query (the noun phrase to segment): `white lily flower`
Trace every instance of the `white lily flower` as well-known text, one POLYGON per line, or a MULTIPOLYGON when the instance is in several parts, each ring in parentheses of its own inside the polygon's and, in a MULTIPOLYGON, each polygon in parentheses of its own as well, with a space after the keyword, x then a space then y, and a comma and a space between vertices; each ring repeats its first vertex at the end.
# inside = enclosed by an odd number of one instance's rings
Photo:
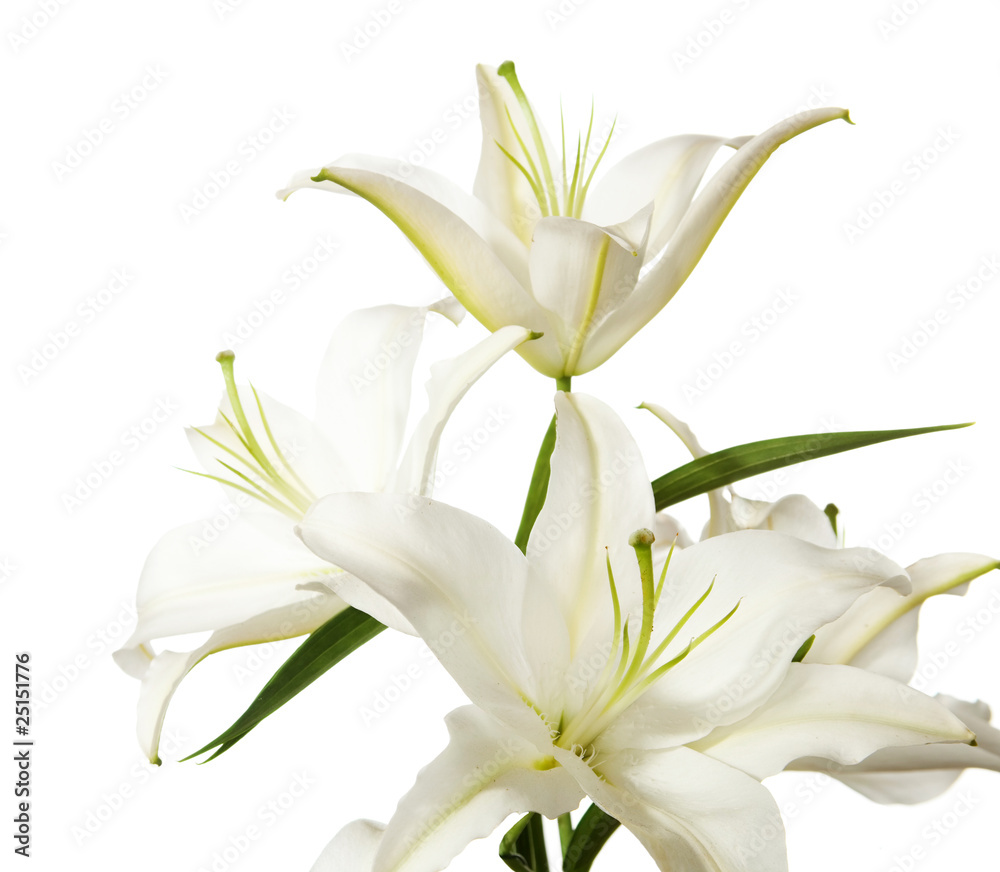
POLYGON ((923 742, 969 742, 974 736, 944 706, 890 679, 846 666, 792 664, 792 656, 807 637, 845 612, 859 596, 881 585, 909 590, 904 570, 868 549, 823 549, 789 536, 763 531, 742 531, 675 551, 657 575, 651 547, 654 508, 648 477, 633 439, 611 409, 584 395, 560 393, 556 398, 558 425, 548 493, 524 554, 489 523, 439 502, 381 494, 337 494, 316 502, 297 529, 311 550, 359 577, 410 621, 474 704, 449 715, 450 746, 418 776, 386 828, 366 821, 351 825, 332 841, 314 870, 424 872, 442 869, 470 840, 488 835, 509 813, 533 810, 550 817, 573 810, 585 795, 635 833, 662 869, 680 872, 717 870, 775 872, 786 868, 783 838, 752 849, 750 839, 764 826, 781 828, 779 809, 759 780, 809 753, 852 764, 882 747, 923 742), (696 743, 720 727, 731 727, 734 740, 701 752, 696 743))
MULTIPOLYGON (((964 595, 971 581, 1000 567, 1000 560, 980 554, 950 553, 919 560, 906 568, 913 587, 906 595, 882 586, 862 595, 843 616, 819 629, 802 662, 854 666, 908 684, 912 680, 918 665, 917 634, 920 608, 930 597, 943 594, 964 595)), ((814 757, 792 761, 787 769, 825 771, 868 798, 883 803, 918 803, 937 796, 952 785, 966 767, 1000 771, 1000 732, 990 724, 990 707, 981 701, 966 702, 940 693, 936 698, 960 718, 977 735, 977 746, 933 744, 883 749, 851 767, 814 757)), ((740 529, 771 529, 826 547, 838 547, 838 540, 828 515, 807 497, 795 493, 772 502, 743 499, 730 488, 728 501, 721 489, 708 493, 712 515, 702 534, 703 539, 740 529)), ((689 427, 658 404, 642 404, 671 428, 696 459, 707 454, 689 427)), ((678 531, 680 545, 691 544, 675 520, 661 513, 657 519, 658 529, 678 531)))
POLYGON ((749 182, 777 147, 801 133, 833 119, 850 119, 845 109, 829 108, 802 112, 753 137, 676 136, 658 141, 625 157, 590 187, 604 150, 588 168, 591 132, 576 144, 573 166, 567 164, 565 135, 559 155, 551 148, 509 62, 497 68, 477 67, 484 146, 472 196, 435 172, 379 157, 349 155, 298 175, 277 195, 283 199, 304 186, 358 195, 372 203, 401 229, 436 273, 473 316, 492 331, 509 324, 523 324, 545 335, 517 351, 541 373, 559 379, 591 371, 609 358, 664 307, 684 283, 749 182), (737 151, 695 196, 712 158, 722 146, 737 151))
MULTIPOLYGON (((159 735, 170 699, 186 674, 206 656, 224 649, 293 637, 313 631, 347 606, 335 592, 357 583, 347 573, 312 554, 292 530, 318 496, 334 492, 359 490, 430 494, 440 432, 465 391, 500 357, 530 336, 528 330, 514 326, 492 335, 459 357, 433 365, 428 385, 429 407, 404 449, 403 439, 411 395, 413 370, 427 314, 433 310, 457 322, 464 313, 453 299, 426 308, 384 306, 353 312, 336 330, 319 375, 315 422, 251 388, 236 388, 231 351, 219 355, 227 386, 215 424, 189 430, 189 439, 208 476, 222 483, 231 498, 221 526, 204 521, 182 526, 166 534, 150 553, 141 574, 137 596, 138 622, 131 639, 113 656, 127 673, 142 680, 138 710, 138 737, 149 760, 158 762, 159 735), (153 640, 211 630, 209 639, 192 651, 155 650, 153 640)), ((402 630, 409 627, 387 603, 374 601, 367 586, 357 598, 372 613, 402 630)))

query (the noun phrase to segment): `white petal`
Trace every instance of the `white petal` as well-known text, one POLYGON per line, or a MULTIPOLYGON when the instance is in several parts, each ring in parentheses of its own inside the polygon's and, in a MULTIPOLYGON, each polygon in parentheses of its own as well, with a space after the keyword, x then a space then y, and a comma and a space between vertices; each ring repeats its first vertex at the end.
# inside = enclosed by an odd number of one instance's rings
POLYGON ((654 256, 670 239, 690 205, 706 169, 719 149, 725 146, 737 148, 744 144, 750 137, 731 139, 701 135, 683 135, 667 138, 650 144, 630 154, 609 169, 588 194, 583 215, 585 219, 601 225, 617 223, 632 215, 648 203, 654 203, 649 246, 654 256))
POLYGON ((824 548, 837 548, 838 540, 828 515, 804 495, 794 494, 783 497, 774 503, 745 499, 733 493, 729 509, 731 529, 764 529, 787 534, 824 548))
POLYGON ((845 766, 858 763, 879 749, 940 742, 970 743, 974 734, 944 706, 937 701, 897 681, 852 667, 792 664, 781 687, 748 718, 714 731, 691 746, 761 780, 783 770, 790 761, 805 756, 819 756, 845 766))
POLYGON ((385 825, 369 820, 359 820, 346 825, 326 847, 311 869, 311 872, 371 872, 373 862, 385 830, 385 825))
POLYGON ((779 687, 800 645, 822 625, 840 616, 861 595, 882 583, 908 588, 905 572, 885 556, 868 549, 824 549, 783 534, 756 530, 736 532, 704 541, 674 554, 656 614, 653 644, 662 639, 715 580, 712 592, 663 654, 660 662, 667 662, 739 604, 730 619, 662 677, 609 728, 615 747, 667 747, 704 736, 715 727, 730 724, 750 714, 779 687))
POLYGON ((698 195, 677 228, 664 254, 641 279, 634 294, 596 330, 581 359, 578 372, 589 371, 605 361, 669 302, 693 270, 726 217, 751 180, 774 151, 782 144, 803 132, 831 120, 848 118, 847 110, 830 108, 807 111, 786 119, 742 145, 735 154, 709 181, 698 195))
POLYGON ((548 311, 565 363, 564 375, 572 375, 588 338, 599 326, 632 292, 637 281, 642 260, 640 252, 599 227, 573 218, 547 217, 536 224, 529 260, 532 292, 538 303, 548 311))
POLYGON ((963 596, 970 581, 1000 566, 994 558, 983 555, 964 553, 941 554, 918 561, 907 569, 914 587, 909 595, 902 597, 889 590, 874 590, 861 599, 839 619, 819 631, 806 659, 814 663, 841 663, 855 665, 908 683, 918 663, 916 638, 919 608, 928 597, 945 593, 963 596))
POLYGON ((547 742, 548 730, 531 706, 543 705, 535 677, 565 665, 569 646, 552 593, 545 584, 528 584, 527 562, 515 545, 482 519, 424 497, 386 494, 337 494, 324 498, 314 505, 297 529, 308 547, 326 559, 334 559, 391 603, 409 621, 473 702, 527 731, 541 732, 547 742))
MULTIPOLYGON (((326 595, 278 608, 252 618, 239 624, 215 631, 201 647, 189 652, 164 651, 151 658, 143 675, 138 706, 137 733, 141 748, 151 762, 159 763, 158 748, 162 728, 167 709, 174 693, 183 679, 194 666, 210 654, 231 648, 291 638, 311 632, 347 607, 343 601, 332 595, 326 595)), ((134 664, 137 652, 130 654, 134 664)), ((124 652, 116 652, 116 659, 124 652)))
POLYGON ((623 751, 602 762, 599 755, 594 764, 597 772, 567 751, 557 755, 559 760, 580 783, 594 802, 637 836, 663 872, 780 872, 787 869, 783 824, 777 806, 769 791, 748 775, 685 747, 662 751, 623 751))
POLYGON ((939 694, 936 699, 958 716, 976 735, 977 747, 964 744, 935 744, 883 749, 852 766, 842 766, 820 758, 802 758, 789 765, 788 769, 825 771, 868 798, 881 803, 918 803, 937 797, 952 785, 966 768, 979 768, 1000 771, 1000 731, 991 726, 989 707, 980 702, 971 703, 939 694))
POLYGON ((533 528, 527 549, 531 578, 530 587, 550 586, 558 597, 564 625, 569 628, 572 657, 586 662, 595 648, 610 639, 613 627, 607 561, 610 557, 624 613, 642 599, 635 553, 628 543, 630 535, 638 529, 652 527, 654 512, 652 492, 638 446, 619 417, 605 404, 582 393, 556 393, 557 438, 551 461, 551 473, 545 502, 533 528))
POLYGON ((426 386, 428 397, 428 409, 417 425, 397 474, 394 491, 418 493, 430 496, 432 489, 435 464, 441 434, 452 412, 470 387, 502 356, 531 337, 530 330, 512 325, 501 329, 469 350, 454 358, 436 363, 431 368, 431 377, 426 386))
POLYGON ((535 811, 552 818, 576 808, 584 794, 574 780, 560 767, 539 770, 546 756, 472 705, 453 711, 446 719, 450 737, 449 747, 419 773, 415 784, 400 802, 383 835, 370 872, 436 872, 445 868, 471 841, 488 836, 509 814, 535 811))
MULTIPOLYGON (((341 188, 365 198, 398 226, 445 284, 472 315, 491 331, 514 323, 544 334, 549 328, 548 319, 528 291, 526 250, 507 228, 494 218, 483 204, 435 174, 415 170, 404 181, 394 175, 391 163, 366 156, 348 156, 322 169, 326 178, 341 188)), ((546 337, 519 350, 529 363, 544 374, 559 377, 562 371, 555 341, 546 337)))
POLYGON ((335 331, 321 368, 317 388, 316 422, 353 470, 354 490, 382 491, 393 485, 410 406, 414 364, 421 344, 427 308, 387 305, 353 312, 344 319, 335 331))
POLYGON ((279 607, 311 600, 316 594, 299 589, 306 582, 328 580, 342 571, 315 556, 296 539, 291 522, 280 515, 237 516, 221 533, 209 522, 189 524, 168 532, 150 552, 141 574, 137 594, 138 621, 135 632, 124 648, 144 646, 154 639, 229 627, 279 607))

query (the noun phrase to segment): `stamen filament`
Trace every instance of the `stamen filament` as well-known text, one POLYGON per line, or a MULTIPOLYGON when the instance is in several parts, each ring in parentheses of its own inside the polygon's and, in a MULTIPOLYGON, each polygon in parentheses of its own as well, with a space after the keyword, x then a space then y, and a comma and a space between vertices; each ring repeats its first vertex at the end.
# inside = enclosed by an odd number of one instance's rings
POLYGON ((525 167, 506 149, 499 142, 495 142, 501 151, 515 166, 524 176, 532 190, 534 196, 540 207, 544 211, 544 206, 542 203, 542 194, 536 182, 525 167))
MULTIPOLYGON (((586 182, 583 186, 579 203, 580 210, 582 215, 583 202, 584 204, 586 196, 595 173, 609 145, 617 120, 617 116, 613 122, 603 147, 593 165, 591 169, 586 182)), ((574 217, 580 217, 579 215, 574 217)))
POLYGON ((526 117, 539 158, 551 205, 550 211, 545 214, 558 214, 558 202, 556 197, 555 184, 542 136, 541 131, 529 102, 517 78, 513 62, 507 61, 498 68, 497 73, 506 79, 526 117))
POLYGON ((310 504, 316 501, 315 495, 298 474, 293 467, 286 459, 283 452, 278 445, 272 431, 259 396, 252 383, 250 386, 253 393, 265 432, 276 455, 289 475, 298 485, 302 490, 302 494, 309 499, 310 504))
MULTIPOLYGON (((230 487, 242 492, 255 499, 263 499, 257 493, 243 486, 221 477, 208 473, 201 472, 193 470, 182 469, 181 471, 198 476, 207 478, 217 482, 227 487, 230 487)), ((269 505, 296 521, 301 520, 301 513, 293 511, 281 505, 268 494, 263 500, 269 505)))
POLYGON ((570 217, 574 216, 574 206, 576 198, 577 179, 580 173, 581 147, 581 140, 578 133, 577 150, 575 164, 572 179, 570 183, 568 197, 566 205, 566 215, 570 217))

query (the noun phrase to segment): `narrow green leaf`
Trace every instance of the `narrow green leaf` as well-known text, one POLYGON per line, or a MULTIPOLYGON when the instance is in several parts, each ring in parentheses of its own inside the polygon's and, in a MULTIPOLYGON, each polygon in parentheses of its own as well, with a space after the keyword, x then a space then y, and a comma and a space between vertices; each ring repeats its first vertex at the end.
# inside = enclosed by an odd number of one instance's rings
POLYGON ((247 709, 234 724, 209 743, 183 760, 187 760, 216 749, 208 760, 213 759, 230 748, 260 723, 353 651, 379 634, 386 627, 365 613, 350 607, 336 615, 311 633, 272 677, 247 709))
POLYGON ((564 872, 588 872, 596 856, 611 836, 620 825, 619 821, 608 815, 595 805, 591 805, 581 818, 574 831, 568 847, 565 853, 563 867, 564 872))
POLYGON ((548 858, 546 852, 542 818, 538 813, 529 813, 515 824, 501 840, 499 851, 500 858, 508 867, 516 872, 549 872, 548 858))
POLYGON ((685 500, 749 477, 802 462, 895 439, 970 426, 969 422, 960 424, 898 430, 860 431, 813 434, 772 439, 736 446, 701 457, 662 476, 652 482, 657 511, 685 500))
POLYGON ((515 545, 525 554, 530 533, 544 502, 550 475, 550 459, 555 446, 556 436, 556 419, 554 415, 539 450, 525 502, 522 518, 515 539, 515 545))

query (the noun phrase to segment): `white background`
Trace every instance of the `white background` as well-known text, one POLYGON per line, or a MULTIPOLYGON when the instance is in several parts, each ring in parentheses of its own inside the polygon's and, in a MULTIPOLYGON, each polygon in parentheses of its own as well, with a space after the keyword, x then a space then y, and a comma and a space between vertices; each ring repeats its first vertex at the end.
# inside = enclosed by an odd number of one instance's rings
MULTIPOLYGON (((857 124, 830 123, 784 146, 750 186, 687 285, 663 313, 605 367, 573 384, 615 405, 641 442, 652 475, 687 459, 658 423, 632 407, 657 400, 691 423, 708 449, 793 433, 979 421, 976 427, 815 462, 741 486, 746 496, 799 492, 840 505, 850 545, 876 542, 901 564, 942 551, 997 551, 998 436, 996 333, 1000 279, 994 277, 959 311, 948 295, 998 253, 996 7, 989 0, 823 3, 752 0, 476 4, 430 0, 307 2, 66 3, 48 21, 41 1, 10 0, 0 16, 4 133, 0 166, 4 444, 0 601, 1 654, 31 650, 38 706, 34 729, 34 855, 24 868, 196 872, 255 824, 260 834, 229 868, 306 870, 338 827, 359 816, 385 820, 417 772, 444 744, 441 716, 462 697, 409 639, 384 635, 328 675, 227 754, 206 766, 174 762, 231 723, 294 643, 217 655, 197 668, 174 699, 162 768, 149 772, 133 738, 137 684, 116 669, 109 654, 132 630, 130 607, 143 557, 167 528, 219 513, 223 497, 211 484, 175 470, 192 464, 182 427, 211 421, 222 383, 213 357, 239 323, 324 238, 338 251, 237 349, 240 375, 309 413, 315 372, 334 324, 350 309, 381 302, 428 303, 442 289, 395 228, 367 204, 310 190, 281 203, 272 194, 294 172, 355 150, 421 161, 470 187, 479 151, 473 67, 512 58, 537 110, 555 133, 562 97, 569 131, 583 125, 593 95, 598 130, 619 114, 609 162, 652 140, 675 133, 752 134, 807 105, 848 105, 857 124), (424 675, 384 716, 366 726, 360 711, 415 661, 424 675), (125 459, 81 504, 67 507, 62 497, 116 448, 125 459), (890 358, 941 309, 948 319, 912 360, 893 366, 890 358), (231 159, 241 171, 193 218, 181 212, 231 159), (697 396, 686 390, 736 340, 744 352, 697 396), (102 312, 81 316, 116 269, 133 278, 102 312), (796 300, 756 341, 746 323, 764 318, 780 289, 796 300), (902 192, 860 235, 847 232, 894 182, 902 192), (106 117, 112 129, 67 172, 58 167, 106 117), (73 320, 80 330, 43 368, 30 361, 73 320), (122 439, 161 403, 176 409, 135 444, 122 439), (298 774, 311 785, 280 818, 267 817, 298 774), (263 149, 248 141, 277 114, 291 118, 263 149), (119 96, 135 88, 141 97, 126 114, 119 96), (949 466, 965 470, 953 485, 941 481, 949 466), (937 485, 933 505, 918 493, 937 485)), ((795 812, 787 827, 792 870, 890 870, 896 856, 924 847, 918 870, 973 867, 992 854, 1000 784, 993 773, 969 773, 941 800, 912 808, 875 806, 840 787, 789 775, 773 785, 795 812), (953 809, 964 790, 974 811, 936 845, 923 829, 953 809)), ((445 485, 440 495, 513 533, 534 454, 550 413, 552 385, 511 355, 471 392, 441 444, 444 459, 497 409, 510 419, 445 485)), ((922 687, 1000 703, 997 579, 979 581, 968 596, 924 609, 924 669, 949 641, 961 652, 922 687), (968 630, 977 612, 988 621, 981 633, 968 630)), ((596 868, 650 867, 631 835, 620 832, 596 868)), ((451 353, 482 334, 472 323, 432 329, 427 343, 451 353)), ((500 868, 494 852, 501 831, 459 857, 455 869, 500 868)), ((700 499, 679 511, 696 530, 706 508, 700 499)), ((3 788, 0 819, 9 820, 14 798, 3 788)))

